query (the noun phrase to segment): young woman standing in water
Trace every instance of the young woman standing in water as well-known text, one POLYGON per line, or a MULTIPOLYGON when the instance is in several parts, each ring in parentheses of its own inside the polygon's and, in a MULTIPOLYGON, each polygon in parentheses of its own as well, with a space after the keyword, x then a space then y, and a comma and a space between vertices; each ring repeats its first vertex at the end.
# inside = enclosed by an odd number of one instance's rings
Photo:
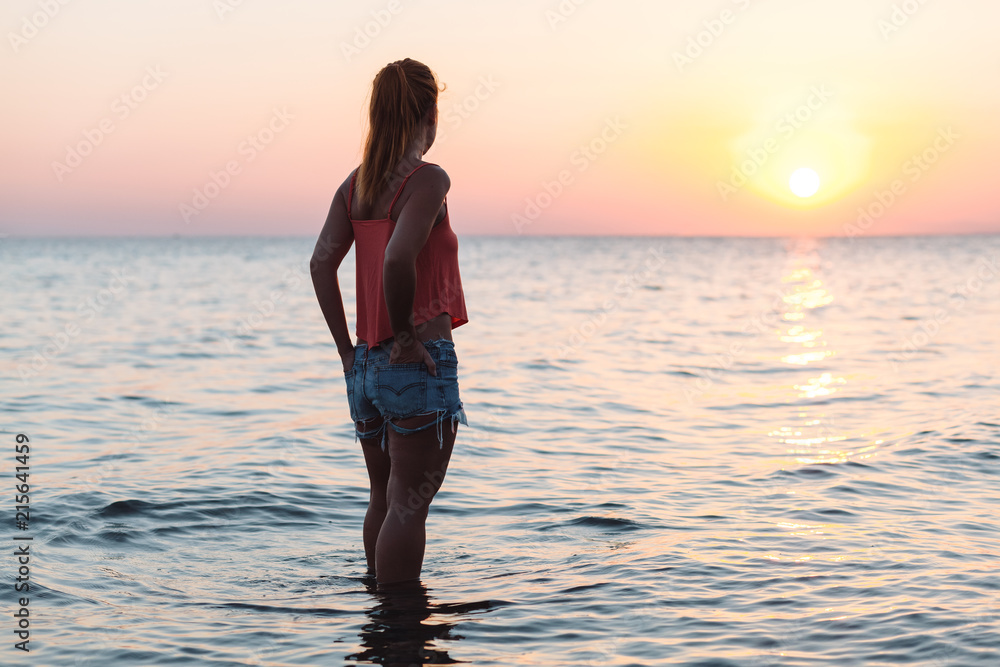
POLYGON ((368 132, 361 163, 338 188, 312 257, 311 270, 316 295, 343 362, 350 414, 362 446, 371 486, 363 536, 369 571, 381 585, 419 580, 425 548, 425 523, 430 503, 443 481, 454 444, 458 422, 468 425, 459 394, 456 353, 450 330, 468 321, 459 271, 457 238, 450 225, 446 196, 451 182, 442 167, 421 160, 436 137, 438 83, 428 66, 408 58, 388 64, 375 77, 372 88, 368 132), (356 244, 357 340, 352 345, 337 274, 338 268, 352 244, 356 244))

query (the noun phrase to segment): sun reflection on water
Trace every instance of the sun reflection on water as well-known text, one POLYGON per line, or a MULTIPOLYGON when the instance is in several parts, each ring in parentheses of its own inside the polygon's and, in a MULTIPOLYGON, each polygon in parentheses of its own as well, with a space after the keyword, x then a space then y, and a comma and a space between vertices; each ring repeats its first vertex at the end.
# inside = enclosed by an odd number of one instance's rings
POLYGON ((801 391, 800 396, 806 398, 814 398, 820 396, 827 396, 839 391, 832 385, 839 384, 845 384, 846 380, 841 377, 834 378, 830 373, 824 373, 817 377, 808 379, 807 384, 793 386, 801 391))
MULTIPOLYGON (((782 278, 782 282, 792 285, 791 289, 786 291, 781 299, 788 308, 781 318, 787 322, 800 322, 805 319, 808 311, 826 306, 833 302, 833 296, 823 285, 822 280, 815 276, 810 266, 793 266, 787 275, 782 278)), ((822 361, 836 354, 833 350, 813 348, 826 348, 827 342, 822 339, 823 333, 821 329, 814 329, 801 324, 795 324, 788 327, 779 337, 782 342, 797 343, 808 351, 798 351, 781 357, 782 362, 793 365, 805 365, 822 361)))
MULTIPOLYGON (((824 337, 822 328, 809 322, 815 311, 834 303, 834 295, 827 289, 815 270, 820 264, 815 241, 802 241, 791 253, 790 266, 781 281, 787 285, 783 299, 787 309, 782 318, 787 323, 778 333, 778 339, 788 346, 788 353, 780 357, 782 362, 791 366, 807 366, 825 361, 837 355, 824 337)), ((842 448, 835 444, 849 440, 827 412, 813 412, 803 409, 798 412, 798 424, 778 426, 767 434, 787 447, 786 453, 793 455, 796 463, 802 465, 845 462, 871 456, 876 445, 866 444, 853 449, 842 448)), ((793 401, 829 399, 842 390, 847 380, 830 371, 825 371, 791 385, 793 401)))

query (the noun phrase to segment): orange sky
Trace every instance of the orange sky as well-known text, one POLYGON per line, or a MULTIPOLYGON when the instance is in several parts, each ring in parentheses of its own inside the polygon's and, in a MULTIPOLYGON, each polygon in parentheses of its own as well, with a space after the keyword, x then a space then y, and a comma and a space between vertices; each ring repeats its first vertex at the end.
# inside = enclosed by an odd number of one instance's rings
POLYGON ((994 124, 1000 110, 1000 44, 991 33, 1000 20, 998 3, 847 0, 837 3, 805 3, 788 0, 721 0, 717 3, 577 0, 498 3, 438 0, 369 2, 222 0, 87 0, 7 0, 0 11, 4 33, 0 233, 11 235, 316 234, 337 185, 359 161, 369 81, 384 63, 407 56, 427 62, 448 87, 440 101, 439 141, 425 159, 442 164, 452 177, 452 223, 459 234, 865 235, 1000 232, 1000 198, 991 195, 1000 135, 994 124), (818 172, 821 187, 813 197, 802 199, 789 190, 790 173, 805 166, 818 172))

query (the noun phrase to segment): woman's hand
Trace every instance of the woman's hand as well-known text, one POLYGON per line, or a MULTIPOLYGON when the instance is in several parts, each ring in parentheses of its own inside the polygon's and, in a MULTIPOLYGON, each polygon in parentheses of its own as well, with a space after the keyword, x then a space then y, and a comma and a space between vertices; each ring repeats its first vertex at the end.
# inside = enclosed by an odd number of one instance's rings
POLYGON ((347 354, 341 355, 342 362, 344 366, 343 371, 345 374, 353 367, 355 359, 355 348, 351 348, 351 349, 347 354))
POLYGON ((411 343, 408 345, 401 344, 398 339, 394 339, 393 346, 390 352, 389 359, 389 364, 415 363, 424 363, 431 375, 436 375, 436 364, 423 343, 414 337, 410 339, 411 343))

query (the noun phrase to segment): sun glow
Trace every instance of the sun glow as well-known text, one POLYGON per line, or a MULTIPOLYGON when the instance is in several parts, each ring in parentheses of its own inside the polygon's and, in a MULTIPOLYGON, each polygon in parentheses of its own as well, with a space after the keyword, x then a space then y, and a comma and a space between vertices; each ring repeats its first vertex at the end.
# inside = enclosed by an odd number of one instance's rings
POLYGON ((796 108, 798 92, 758 99, 756 109, 745 109, 743 131, 729 139, 730 169, 724 183, 739 189, 743 188, 773 203, 799 210, 818 209, 853 193, 870 176, 872 153, 872 140, 869 133, 858 127, 858 120, 854 111, 838 99, 832 99, 806 121, 790 127, 773 119, 781 117, 781 109, 796 108))
POLYGON ((802 198, 808 198, 814 195, 819 190, 820 184, 820 179, 815 170, 804 167, 798 169, 792 173, 789 182, 789 186, 793 193, 802 198))

